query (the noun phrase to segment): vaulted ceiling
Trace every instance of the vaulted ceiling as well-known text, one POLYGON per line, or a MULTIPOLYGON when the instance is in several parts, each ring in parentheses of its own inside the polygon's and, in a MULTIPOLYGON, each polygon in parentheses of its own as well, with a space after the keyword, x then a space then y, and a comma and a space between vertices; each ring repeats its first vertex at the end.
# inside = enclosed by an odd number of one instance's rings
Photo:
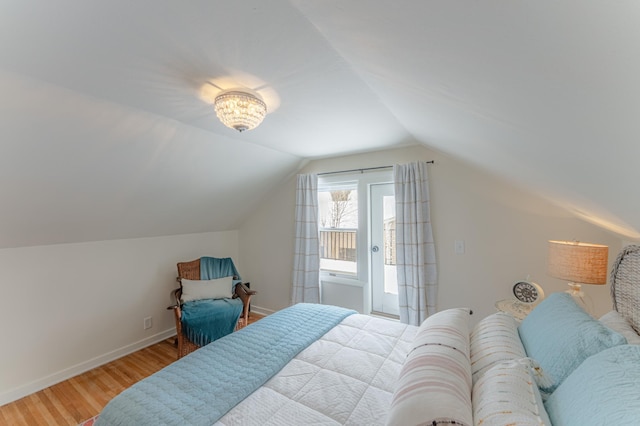
POLYGON ((640 199, 637 195, 640 122, 635 116, 640 110, 640 4, 634 1, 585 1, 340 0, 189 0, 86 1, 82 0, 0 0, 0 248, 237 229, 251 209, 275 186, 297 171, 305 160, 420 143, 491 171, 567 207, 578 215, 630 239, 640 238, 640 199), (219 90, 245 86, 262 94, 270 111, 261 127, 242 134, 223 126, 216 118, 210 101, 219 90))

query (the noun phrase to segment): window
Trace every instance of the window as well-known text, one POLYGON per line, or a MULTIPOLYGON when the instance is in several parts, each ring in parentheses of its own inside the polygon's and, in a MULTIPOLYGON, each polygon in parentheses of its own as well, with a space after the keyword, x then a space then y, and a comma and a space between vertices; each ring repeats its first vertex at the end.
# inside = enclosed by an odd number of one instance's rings
POLYGON ((357 277, 358 269, 357 243, 358 237, 358 193, 357 182, 341 182, 321 186, 318 191, 320 247, 320 269, 332 273, 357 277))

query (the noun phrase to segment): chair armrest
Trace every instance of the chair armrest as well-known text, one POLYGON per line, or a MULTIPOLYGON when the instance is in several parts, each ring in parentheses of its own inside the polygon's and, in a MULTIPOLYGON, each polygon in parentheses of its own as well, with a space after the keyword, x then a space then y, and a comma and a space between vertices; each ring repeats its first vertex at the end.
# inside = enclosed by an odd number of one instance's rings
POLYGON ((243 283, 238 283, 235 288, 235 291, 232 298, 240 298, 243 302, 245 309, 246 310, 250 302, 251 297, 257 293, 255 290, 251 290, 243 283))
POLYGON ((182 290, 183 289, 179 288, 172 291, 171 294, 175 301, 175 304, 168 307, 167 309, 174 309, 177 307, 179 311, 181 307, 181 299, 180 301, 181 296, 182 290))
POLYGON ((242 293, 248 296, 254 295, 257 294, 257 291, 249 289, 246 284, 249 284, 247 283, 237 283, 235 292, 239 297, 241 292, 242 293))

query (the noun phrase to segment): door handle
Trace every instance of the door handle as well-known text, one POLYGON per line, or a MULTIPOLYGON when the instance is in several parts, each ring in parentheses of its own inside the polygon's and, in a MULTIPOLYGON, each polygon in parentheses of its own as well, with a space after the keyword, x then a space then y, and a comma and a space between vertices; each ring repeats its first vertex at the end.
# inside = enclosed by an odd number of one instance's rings
POLYGON ((373 246, 371 250, 373 251, 371 252, 377 253, 379 251, 379 247, 376 245, 374 246, 373 246))

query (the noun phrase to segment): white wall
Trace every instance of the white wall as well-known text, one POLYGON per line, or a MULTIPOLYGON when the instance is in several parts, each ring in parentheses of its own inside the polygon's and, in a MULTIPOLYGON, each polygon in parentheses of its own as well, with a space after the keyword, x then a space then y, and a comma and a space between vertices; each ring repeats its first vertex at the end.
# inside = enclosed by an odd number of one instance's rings
POLYGON ((291 278, 293 265, 295 182, 295 176, 285 182, 270 194, 266 195, 265 200, 239 230, 240 258, 245 259, 241 273, 243 280, 251 282, 251 288, 258 292, 252 299, 252 309, 260 312, 269 313, 289 306, 291 287, 291 278))
POLYGON ((165 309, 172 303, 169 295, 176 286, 176 263, 206 256, 238 258, 238 231, 231 231, 162 237, 31 247, 0 250, 3 304, 0 313, 3 329, 0 357, 0 405, 175 334, 175 326, 172 312, 165 309), (153 327, 147 330, 143 330, 143 317, 153 317, 153 327))
MULTIPOLYGON (((546 275, 546 244, 549 239, 572 239, 610 245, 610 264, 621 248, 622 241, 616 236, 583 221, 531 194, 464 163, 419 146, 313 161, 302 172, 323 172, 368 167, 382 166, 420 160, 436 160, 429 167, 432 208, 432 222, 437 251, 439 274, 438 309, 460 306, 469 306, 475 311, 475 321, 494 311, 495 300, 511 297, 511 287, 517 281, 525 279, 529 275, 549 293, 564 290, 567 284, 546 275), (461 256, 454 253, 454 240, 465 240, 466 253, 461 256)), ((277 310, 288 306, 291 283, 295 178, 291 178, 269 196, 240 229, 240 253, 243 260, 243 277, 252 280, 252 287, 260 292, 254 298, 256 310, 277 310)), ((596 313, 603 313, 610 309, 608 286, 584 286, 596 301, 596 313)))

